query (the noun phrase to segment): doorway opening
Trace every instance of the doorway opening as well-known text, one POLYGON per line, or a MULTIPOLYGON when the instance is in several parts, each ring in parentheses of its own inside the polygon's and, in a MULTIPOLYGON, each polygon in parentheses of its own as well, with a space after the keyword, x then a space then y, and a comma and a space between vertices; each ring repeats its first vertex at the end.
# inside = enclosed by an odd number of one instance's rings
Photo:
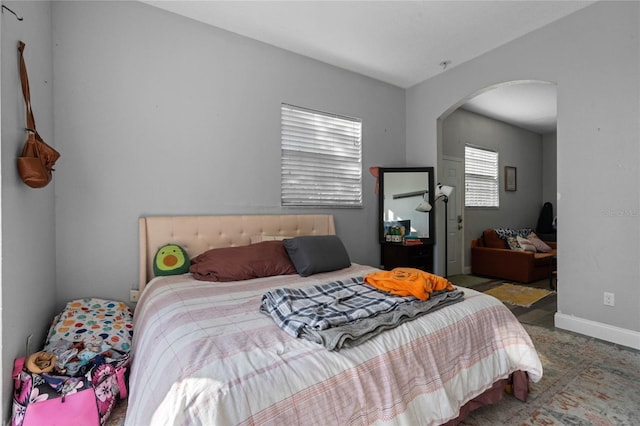
POLYGON ((556 83, 536 80, 520 80, 506 82, 486 87, 460 100, 441 115, 437 121, 437 163, 436 182, 456 188, 453 197, 454 202, 449 204, 446 219, 443 209, 435 209, 436 241, 443 241, 447 237, 447 253, 443 253, 445 244, 437 244, 435 256, 436 271, 448 270, 448 276, 471 273, 470 241, 481 237, 483 229, 501 227, 535 228, 541 209, 545 202, 551 202, 557 216, 557 149, 557 98, 556 83), (464 149, 467 144, 498 151, 499 203, 498 208, 465 208, 464 149), (517 169, 517 191, 505 191, 504 179, 504 166, 517 169), (444 235, 444 220, 447 220, 447 236, 444 235))

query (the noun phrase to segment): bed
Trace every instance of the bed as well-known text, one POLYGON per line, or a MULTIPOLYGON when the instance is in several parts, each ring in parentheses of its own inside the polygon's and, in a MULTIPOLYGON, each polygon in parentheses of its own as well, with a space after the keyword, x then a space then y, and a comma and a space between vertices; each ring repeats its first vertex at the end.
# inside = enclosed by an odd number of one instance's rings
POLYGON ((400 325, 356 346, 331 351, 318 344, 286 334, 270 318, 259 311, 262 295, 275 288, 302 288, 375 272, 377 268, 353 263, 348 267, 303 277, 297 274, 279 275, 238 281, 214 282, 195 280, 191 274, 154 277, 153 258, 162 245, 172 243, 181 245, 192 258, 215 248, 247 246, 260 240, 307 235, 335 235, 333 215, 251 215, 247 216, 185 216, 140 218, 140 299, 135 310, 129 402, 125 425, 171 424, 196 425, 399 424, 457 424, 471 409, 501 400, 506 383, 510 381, 526 396, 527 380, 538 381, 542 375, 542 366, 529 336, 511 312, 498 299, 464 288, 464 300, 400 325))

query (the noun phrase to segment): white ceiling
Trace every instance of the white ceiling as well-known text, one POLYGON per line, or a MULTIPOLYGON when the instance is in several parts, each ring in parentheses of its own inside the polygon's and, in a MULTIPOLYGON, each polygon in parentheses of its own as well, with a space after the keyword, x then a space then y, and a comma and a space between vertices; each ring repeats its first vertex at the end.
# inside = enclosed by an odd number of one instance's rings
MULTIPOLYGON (((142 2, 278 47, 383 81, 403 88, 407 88, 454 67, 589 5, 595 1, 562 0, 548 1, 501 0, 495 1, 474 0, 424 1, 182 1, 160 0, 142 2)), ((510 122, 509 109, 521 111, 528 106, 537 130, 547 120, 546 126, 555 128, 555 109, 553 113, 553 123, 548 123, 549 105, 555 106, 555 90, 543 85, 546 96, 537 95, 538 102, 526 102, 500 112, 501 120, 510 122), (552 102, 547 98, 553 94, 552 102)), ((531 96, 532 85, 512 85, 464 107, 491 116, 493 109, 487 107, 505 96, 513 102, 519 98, 514 92, 531 96)), ((517 125, 527 128, 526 110, 519 113, 517 125)))
POLYGON ((465 103, 461 108, 489 117, 541 134, 549 133, 556 130, 557 118, 557 96, 556 85, 548 83, 534 82, 523 82, 516 84, 510 84, 497 87, 476 96, 465 103))

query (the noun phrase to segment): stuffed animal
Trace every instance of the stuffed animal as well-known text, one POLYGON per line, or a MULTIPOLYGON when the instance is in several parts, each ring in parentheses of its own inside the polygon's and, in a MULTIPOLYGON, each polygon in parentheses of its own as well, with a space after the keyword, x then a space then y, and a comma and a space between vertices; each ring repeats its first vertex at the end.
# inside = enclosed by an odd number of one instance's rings
POLYGON ((160 247, 156 253, 153 263, 154 275, 159 276, 174 275, 183 274, 189 271, 190 263, 189 258, 185 250, 181 246, 174 244, 170 244, 160 247))

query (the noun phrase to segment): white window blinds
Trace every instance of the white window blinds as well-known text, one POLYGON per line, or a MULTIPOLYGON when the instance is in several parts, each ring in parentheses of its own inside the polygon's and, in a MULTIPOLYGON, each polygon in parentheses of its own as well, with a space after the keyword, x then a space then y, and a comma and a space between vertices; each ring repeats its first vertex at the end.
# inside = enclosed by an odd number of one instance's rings
POLYGON ((327 207, 362 207, 362 185, 361 142, 362 124, 361 120, 311 110, 282 103, 281 110, 281 202, 282 206, 327 207))
POLYGON ((472 147, 467 145, 465 148, 465 207, 499 207, 499 196, 498 153, 494 151, 472 147))

